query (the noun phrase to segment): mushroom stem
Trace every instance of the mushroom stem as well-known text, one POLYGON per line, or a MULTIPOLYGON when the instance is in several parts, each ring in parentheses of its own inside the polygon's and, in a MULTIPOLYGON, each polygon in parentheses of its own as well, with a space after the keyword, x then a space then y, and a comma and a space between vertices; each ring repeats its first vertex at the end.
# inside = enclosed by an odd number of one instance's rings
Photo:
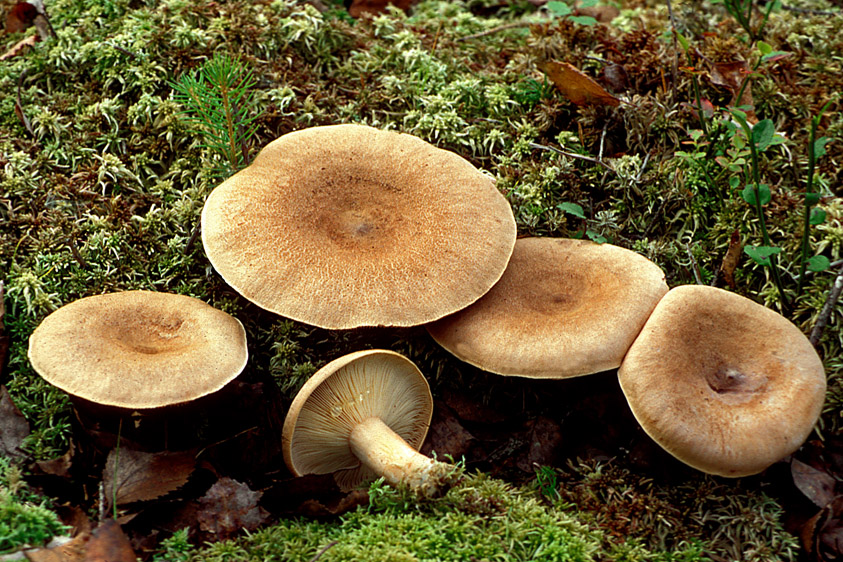
POLYGON ((430 497, 438 494, 450 475, 454 473, 454 467, 427 457, 413 448, 378 417, 370 417, 355 426, 351 433, 350 446, 353 453, 365 466, 393 485, 405 485, 415 492, 430 497))

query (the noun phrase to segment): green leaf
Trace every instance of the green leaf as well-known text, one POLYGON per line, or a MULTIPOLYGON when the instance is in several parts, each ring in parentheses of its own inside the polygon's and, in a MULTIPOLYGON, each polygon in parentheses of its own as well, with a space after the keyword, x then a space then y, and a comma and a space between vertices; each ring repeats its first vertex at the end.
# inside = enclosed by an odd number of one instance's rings
POLYGON ((809 205, 816 205, 820 200, 820 194, 818 193, 813 193, 807 192, 809 193, 805 193, 806 203, 809 205))
POLYGON ((757 45, 759 52, 763 55, 767 55, 774 51, 773 50, 772 46, 762 41, 758 41, 757 45))
POLYGON ((729 179, 729 184, 732 189, 736 189, 739 186, 740 182, 740 178, 736 176, 734 176, 729 179))
POLYGON ((555 0, 550 0, 545 6, 552 14, 558 17, 563 17, 567 16, 573 12, 569 5, 563 2, 555 0))
POLYGON ((768 119, 765 119, 755 124, 752 128, 752 141, 758 150, 763 152, 771 143, 774 136, 775 130, 772 120, 768 119))
POLYGON ((582 219, 585 219, 584 211, 582 207, 575 203, 568 202, 564 202, 557 205, 558 209, 582 219))
POLYGON ((599 2, 599 0, 583 0, 579 3, 579 7, 582 8, 592 7, 596 6, 599 2))
POLYGON ((607 239, 599 234, 591 230, 586 230, 586 235, 593 241, 599 244, 607 243, 607 239))
POLYGON ((821 255, 817 255, 812 257, 807 260, 807 269, 813 272, 818 272, 823 271, 829 268, 831 264, 830 260, 825 256, 821 255))
POLYGON ((771 266, 770 256, 777 254, 781 252, 781 248, 777 247, 763 246, 745 246, 744 251, 752 260, 761 265, 766 266, 771 266))
POLYGON ((590 16, 569 16, 568 19, 573 22, 581 25, 588 26, 593 26, 598 23, 596 19, 590 16))
POLYGON ((814 141, 814 156, 815 160, 819 159, 826 154, 825 146, 831 139, 827 137, 820 137, 814 141))
POLYGON ((774 51, 766 54, 761 58, 762 62, 767 62, 779 60, 790 57, 793 53, 782 51, 774 51))
MULTIPOLYGON (((754 187, 755 184, 748 184, 742 191, 742 197, 749 205, 756 205, 756 191, 754 187)), ((767 204, 771 201, 771 193, 768 185, 764 184, 758 184, 758 193, 760 200, 760 204, 763 206, 767 204)))
POLYGON ((810 225, 815 225, 822 224, 826 219, 826 212, 822 209, 813 209, 809 221, 810 225))
POLYGON ((690 46, 688 41, 682 34, 677 31, 674 31, 676 37, 681 46, 686 53, 689 50, 690 46))

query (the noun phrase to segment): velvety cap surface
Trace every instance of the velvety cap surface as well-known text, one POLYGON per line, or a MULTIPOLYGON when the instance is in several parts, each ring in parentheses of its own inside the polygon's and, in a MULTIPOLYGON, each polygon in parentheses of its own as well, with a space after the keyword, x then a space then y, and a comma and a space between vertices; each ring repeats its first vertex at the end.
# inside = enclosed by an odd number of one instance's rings
POLYGON ((704 472, 727 476, 743 476, 757 473, 796 450, 808 436, 820 414, 825 397, 826 379, 822 362, 807 338, 796 326, 779 314, 737 294, 708 286, 681 286, 671 290, 658 305, 629 351, 619 370, 619 380, 633 413, 645 431, 666 450, 683 462, 704 472))
POLYGON ((29 339, 29 358, 35 370, 48 382, 71 394, 99 404, 142 409, 186 402, 217 391, 240 374, 246 364, 248 355, 244 328, 237 319, 194 298, 180 295, 145 291, 127 291, 83 298, 60 308, 43 320, 29 339))
POLYGON ((436 341, 460 359, 492 373, 539 378, 563 378, 589 374, 619 367, 623 357, 659 300, 668 290, 662 270, 655 264, 637 253, 609 244, 600 245, 589 241, 557 238, 525 238, 517 240, 511 260, 502 278, 486 295, 469 307, 429 325, 428 330, 436 341))
POLYGON ((378 417, 414 449, 420 449, 428 430, 433 410, 433 402, 427 381, 415 365, 403 355, 387 350, 366 350, 349 354, 330 362, 311 377, 296 396, 287 415, 283 429, 282 446, 286 464, 295 475, 333 473, 340 487, 347 490, 376 477, 374 473, 364 467, 352 453, 349 444, 351 433, 355 425, 370 417, 378 417))
POLYGON ((266 146, 249 167, 226 180, 207 199, 202 216, 202 238, 209 260, 226 282, 255 304, 280 315, 320 327, 335 329, 363 326, 410 326, 429 322, 467 306, 487 291, 502 275, 512 251, 517 230, 511 208, 490 179, 459 155, 437 148, 413 136, 354 124, 310 128, 285 135, 266 146))

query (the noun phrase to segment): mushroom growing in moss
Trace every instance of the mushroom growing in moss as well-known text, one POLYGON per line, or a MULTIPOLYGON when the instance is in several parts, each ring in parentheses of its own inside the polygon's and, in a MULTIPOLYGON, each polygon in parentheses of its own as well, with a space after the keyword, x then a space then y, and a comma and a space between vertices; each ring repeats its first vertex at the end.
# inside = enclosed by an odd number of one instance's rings
POLYGON ((264 147, 250 166, 224 181, 209 196, 202 211, 202 240, 210 262, 227 283, 258 306, 294 320, 329 329, 343 329, 364 326, 415 326, 437 319, 473 303, 501 277, 512 251, 517 230, 510 205, 496 187, 494 180, 454 153, 439 149, 414 136, 357 125, 336 125, 310 128, 286 134, 264 147))
POLYGON ((282 447, 286 464, 295 475, 332 473, 341 490, 347 491, 378 477, 384 477, 389 484, 407 486, 416 493, 426 496, 436 495, 448 482, 455 467, 427 457, 418 452, 429 428, 433 405, 429 387, 423 375, 409 359, 395 352, 384 350, 366 350, 349 354, 332 361, 311 377, 296 396, 287 415, 283 428, 282 447))
POLYGON ((733 477, 756 474, 796 450, 808 436, 821 413, 826 391, 826 378, 821 360, 804 334, 783 316, 742 296, 720 289, 704 286, 680 286, 671 290, 658 304, 624 359, 618 373, 620 384, 635 417, 648 435, 679 460, 704 472, 733 477))
POLYGON ((485 295, 471 306, 427 326, 429 332, 437 342, 460 359, 489 372, 534 378, 567 378, 617 368, 656 304, 668 290, 663 271, 654 263, 632 251, 609 244, 597 244, 589 241, 558 238, 524 238, 517 240, 511 260, 500 281, 485 295))

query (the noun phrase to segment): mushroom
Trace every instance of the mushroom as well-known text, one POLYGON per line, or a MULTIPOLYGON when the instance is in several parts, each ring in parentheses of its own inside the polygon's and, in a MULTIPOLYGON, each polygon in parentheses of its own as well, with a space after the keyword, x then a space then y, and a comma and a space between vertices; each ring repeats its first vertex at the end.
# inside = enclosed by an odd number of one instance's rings
POLYGON ((209 260, 224 280, 244 297, 268 311, 318 327, 340 329, 364 326, 412 326, 429 322, 467 306, 484 294, 502 275, 514 246, 516 227, 511 208, 491 178, 454 153, 437 148, 416 137, 359 125, 337 125, 311 128, 286 134, 264 147, 250 166, 227 179, 209 195, 202 213, 202 239, 209 260))
POLYGON ((48 382, 73 395, 97 404, 132 409, 158 408, 190 401, 217 391, 239 375, 246 365, 247 351, 245 330, 237 319, 195 298, 181 295, 144 291, 126 291, 82 298, 60 308, 44 319, 30 337, 28 355, 33 368, 48 382))
POLYGON ((429 428, 433 405, 428 383, 415 365, 405 357, 389 350, 365 350, 349 354, 330 362, 311 377, 296 396, 285 419, 282 436, 282 449, 286 464, 295 475, 332 473, 340 488, 346 492, 366 482, 382 476, 392 485, 405 485, 418 494, 429 496, 437 494, 448 481, 455 468, 427 457, 418 452, 429 428))
POLYGON ((637 253, 609 244, 599 244, 582 240, 550 238, 522 238, 517 241, 510 263, 500 281, 485 295, 470 307, 430 324, 427 330, 437 342, 460 359, 484 370, 499 374, 539 378, 568 378, 616 368, 658 301, 668 290, 662 270, 655 264, 637 253))
POLYGON ((808 436, 821 412, 826 390, 826 378, 821 360, 805 335, 786 318, 746 298, 724 290, 706 286, 681 286, 673 289, 660 301, 627 354, 618 372, 620 384, 635 417, 648 435, 679 460, 703 472, 732 477, 756 474, 796 450, 808 436))

